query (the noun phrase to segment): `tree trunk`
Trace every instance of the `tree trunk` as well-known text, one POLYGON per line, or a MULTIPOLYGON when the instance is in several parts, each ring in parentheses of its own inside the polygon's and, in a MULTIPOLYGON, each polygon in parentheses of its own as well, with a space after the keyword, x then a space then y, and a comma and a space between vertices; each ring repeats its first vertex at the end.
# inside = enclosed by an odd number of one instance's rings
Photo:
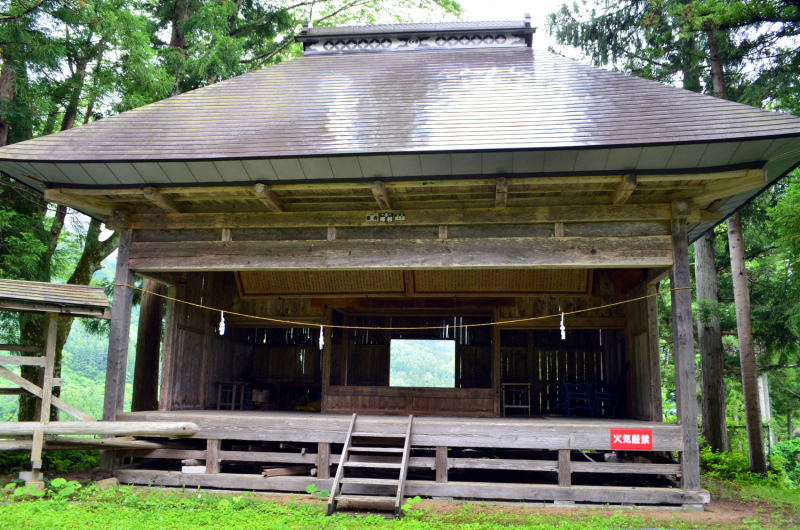
POLYGON ((741 214, 737 214, 728 218, 727 224, 730 250, 739 347, 743 395, 746 419, 746 426, 749 446, 750 470, 756 473, 767 474, 767 467, 760 409, 759 405, 755 355, 753 337, 748 283, 744 255, 744 248, 741 227, 741 214))
POLYGON ((726 94, 726 87, 724 75, 724 67, 723 58, 721 54, 716 40, 720 35, 716 30, 712 29, 707 31, 709 49, 712 84, 715 96, 724 99, 726 94))
MULTIPOLYGON (((728 451, 728 443, 726 417, 726 393, 725 388, 723 347, 719 316, 710 314, 707 322, 702 322, 698 319, 697 327, 701 358, 702 390, 702 429, 706 440, 710 447, 716 451, 728 451)), ((695 270, 697 301, 705 300, 709 302, 712 310, 716 309, 718 302, 718 289, 714 239, 714 232, 712 229, 694 243, 695 257, 695 270)))
POLYGON ((91 118, 98 95, 99 91, 99 81, 101 72, 104 49, 104 43, 102 42, 98 44, 97 61, 93 73, 92 87, 88 98, 86 111, 84 116, 83 123, 84 125, 88 123, 91 118))
MULTIPOLYGON (((14 101, 15 93, 15 80, 17 76, 16 64, 12 60, 3 47, 3 51, 0 57, 2 60, 2 67, 0 70, 0 106, 7 108, 6 109, 10 108, 14 101)), ((0 147, 4 146, 7 144, 10 125, 6 117, 6 112, 4 109, 0 115, 0 147)))
POLYGON ((61 130, 68 130, 73 128, 76 118, 85 80, 86 69, 88 61, 87 52, 88 43, 81 48, 79 59, 76 65, 75 75, 70 79, 73 86, 69 101, 66 107, 62 121, 61 130))
POLYGON ((133 382, 133 387, 131 411, 149 411, 158 409, 158 392, 159 358, 161 340, 164 299, 159 294, 164 294, 164 285, 148 279, 143 286, 144 291, 141 298, 133 382), (150 294, 146 291, 152 292, 156 294, 150 294))
POLYGON ((185 30, 185 24, 189 19, 191 0, 176 0, 172 14, 172 30, 170 44, 173 54, 171 58, 172 67, 175 84, 172 91, 172 96, 177 95, 183 92, 181 81, 184 71, 185 62, 187 57, 187 42, 185 30))

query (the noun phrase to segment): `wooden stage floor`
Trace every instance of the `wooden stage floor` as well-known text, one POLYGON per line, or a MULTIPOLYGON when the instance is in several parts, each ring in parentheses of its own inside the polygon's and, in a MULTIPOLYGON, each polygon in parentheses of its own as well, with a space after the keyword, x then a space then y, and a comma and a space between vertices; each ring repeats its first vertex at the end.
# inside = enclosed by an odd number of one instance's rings
MULTIPOLYGON (((531 449, 546 449, 611 450, 611 428, 652 429, 653 451, 682 451, 682 442, 679 425, 624 419, 615 419, 539 416, 535 417, 479 418, 422 416, 414 418, 412 432, 412 446, 481 447, 531 449)), ((193 437, 209 439, 343 443, 353 415, 281 411, 249 411, 185 410, 181 411, 156 411, 125 413, 117 415, 119 421, 183 421, 197 424, 200 431, 193 437)), ((360 431, 405 434, 408 416, 375 415, 358 415, 357 427, 360 431)))
MULTIPOLYGON (((416 472, 407 482, 406 494, 445 498, 582 503, 700 505, 710 501, 708 491, 684 491, 664 477, 680 475, 680 464, 665 462, 606 463, 598 452, 581 454, 578 450, 611 451, 612 428, 651 429, 654 451, 682 451, 680 427, 676 425, 632 420, 546 417, 470 418, 425 416, 414 418, 412 432, 412 454, 408 466, 416 472), (559 485, 563 472, 578 479, 567 486, 559 485), (443 464, 439 459, 436 447, 445 448, 443 464), (500 458, 482 458, 483 454, 501 454, 500 458), (584 480, 590 474, 598 479, 584 480), (449 481, 446 470, 453 470, 449 481), (615 478, 603 482, 602 476, 615 478)), ((119 455, 156 459, 187 459, 206 460, 213 453, 222 464, 234 464, 203 474, 185 473, 163 465, 146 468, 148 460, 119 469, 114 473, 122 483, 146 485, 177 486, 303 493, 311 483, 319 489, 330 489, 333 479, 316 476, 285 476, 263 477, 246 464, 304 465, 335 471, 340 458, 338 445, 344 442, 353 415, 273 411, 241 411, 187 410, 125 413, 117 415, 119 421, 174 422, 194 422, 200 430, 184 444, 192 447, 123 453, 119 455), (302 443, 308 452, 253 452, 237 449, 236 439, 257 442, 287 442, 297 450, 302 443), (321 466, 321 454, 327 455, 327 466, 321 466)), ((358 415, 356 430, 365 433, 406 435, 408 416, 358 415)), ((348 483, 345 493, 379 494, 374 485, 363 491, 364 486, 348 483)))

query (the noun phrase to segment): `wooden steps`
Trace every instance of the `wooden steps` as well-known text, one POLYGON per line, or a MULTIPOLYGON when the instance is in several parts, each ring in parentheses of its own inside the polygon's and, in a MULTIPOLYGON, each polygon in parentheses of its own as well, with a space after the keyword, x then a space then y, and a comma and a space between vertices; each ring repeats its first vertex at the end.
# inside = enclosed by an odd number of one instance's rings
POLYGON ((391 485, 395 486, 399 484, 399 479, 386 479, 364 478, 342 478, 340 482, 343 484, 350 484, 373 485, 391 485))
POLYGON ((347 462, 343 465, 346 467, 361 468, 388 469, 398 469, 402 468, 402 463, 372 462, 347 462))
POLYGON ((351 447, 349 452, 364 452, 387 453, 393 453, 402 454, 404 450, 398 447, 351 447))
POLYGON ((395 503, 395 497, 368 496, 362 495, 337 495, 337 501, 347 501, 368 502, 391 503, 395 503))
POLYGON ((356 432, 357 414, 353 414, 346 438, 328 502, 328 515, 334 514, 339 501, 373 502, 386 503, 394 502, 395 513, 398 517, 402 515, 401 505, 403 501, 407 471, 410 454, 410 444, 413 415, 409 415, 407 430, 405 435, 356 432), (377 486, 397 486, 397 492, 394 497, 342 494, 341 489, 343 484, 355 484, 377 486), (376 469, 398 469, 399 475, 397 479, 349 477, 344 477, 345 468, 376 469), (365 446, 352 447, 353 438, 381 438, 404 439, 403 449, 397 447, 365 446), (377 453, 403 455, 400 462, 386 462, 392 460, 393 456, 372 456, 373 461, 369 461, 370 455, 362 453, 377 453), (356 461, 350 461, 351 453, 361 453, 356 461))

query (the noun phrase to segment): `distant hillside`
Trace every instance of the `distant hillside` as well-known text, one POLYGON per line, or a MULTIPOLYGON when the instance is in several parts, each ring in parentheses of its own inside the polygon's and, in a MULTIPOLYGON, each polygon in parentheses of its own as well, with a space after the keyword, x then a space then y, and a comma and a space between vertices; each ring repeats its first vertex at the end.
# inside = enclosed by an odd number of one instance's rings
POLYGON ((455 340, 417 340, 393 339, 391 343, 391 359, 390 386, 397 387, 430 387, 451 388, 455 387, 455 340))

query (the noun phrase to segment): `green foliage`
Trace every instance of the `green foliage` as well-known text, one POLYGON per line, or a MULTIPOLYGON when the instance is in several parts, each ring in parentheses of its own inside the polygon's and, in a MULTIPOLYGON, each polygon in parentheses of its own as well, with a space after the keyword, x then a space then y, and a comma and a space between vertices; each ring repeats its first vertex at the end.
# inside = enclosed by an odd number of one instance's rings
POLYGON ((405 512, 407 512, 411 510, 415 504, 421 503, 421 499, 422 500, 420 496, 416 496, 412 498, 408 498, 405 504, 401 505, 401 509, 405 512))
POLYGON ((318 498, 322 499, 326 499, 330 496, 330 491, 324 489, 319 491, 315 484, 312 484, 306 487, 306 492, 318 498))
POLYGON ((455 387, 455 340, 416 340, 394 339, 391 341, 390 364, 390 386, 397 387, 430 387, 451 388, 455 387))
MULTIPOLYGON (((67 473, 86 472, 97 468, 99 461, 99 451, 45 451, 43 455, 43 463, 42 470, 46 472, 67 473)), ((30 465, 30 452, 0 452, 0 474, 10 474, 28 470, 30 465)))

